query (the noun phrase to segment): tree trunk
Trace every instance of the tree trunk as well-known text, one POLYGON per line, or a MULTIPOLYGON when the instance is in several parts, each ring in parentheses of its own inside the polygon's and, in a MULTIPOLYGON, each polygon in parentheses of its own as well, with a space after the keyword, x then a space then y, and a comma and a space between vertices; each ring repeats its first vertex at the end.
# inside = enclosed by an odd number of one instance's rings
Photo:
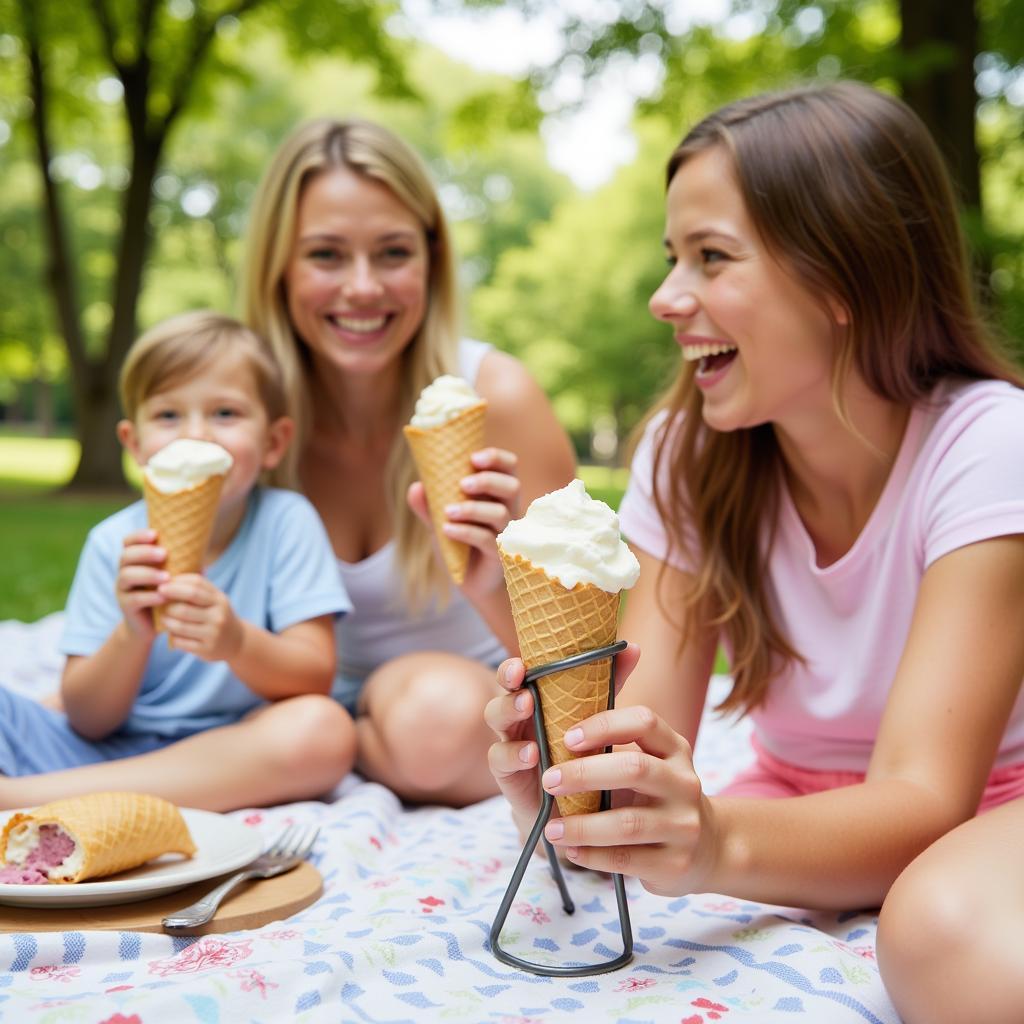
POLYGON ((104 366, 91 366, 86 374, 75 376, 71 383, 76 409, 76 434, 81 450, 80 460, 73 479, 68 485, 69 490, 96 492, 123 491, 126 487, 122 466, 120 446, 116 438, 116 425, 120 417, 119 404, 115 386, 104 366))
POLYGON ((121 364, 136 335, 136 310, 143 279, 143 270, 150 242, 149 219, 153 184, 163 141, 163 136, 157 139, 142 137, 133 148, 130 185, 126 192, 122 213, 122 229, 117 256, 117 270, 113 288, 113 315, 104 356, 90 365, 83 382, 73 384, 76 409, 76 433, 81 445, 82 455, 68 489, 91 491, 125 488, 120 447, 116 437, 115 426, 120 416, 117 382, 121 364))
POLYGON ((976 96, 974 62, 978 41, 978 23, 973 0, 900 0, 901 47, 907 57, 919 59, 928 46, 942 45, 950 57, 938 66, 931 65, 922 72, 909 71, 901 84, 904 98, 923 120, 936 138, 946 157, 965 206, 977 212, 981 206, 979 155, 975 133, 976 96))

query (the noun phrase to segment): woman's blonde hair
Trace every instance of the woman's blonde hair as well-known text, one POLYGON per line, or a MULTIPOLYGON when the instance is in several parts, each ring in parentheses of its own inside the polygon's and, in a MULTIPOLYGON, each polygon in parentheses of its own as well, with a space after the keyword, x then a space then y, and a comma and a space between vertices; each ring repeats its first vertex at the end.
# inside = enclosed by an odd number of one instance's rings
POLYGON ((221 358, 242 356, 254 375, 258 393, 270 423, 286 415, 288 405, 281 379, 280 369, 267 342, 254 331, 232 317, 206 310, 194 310, 163 320, 141 335, 129 349, 119 374, 119 392, 124 416, 134 421, 142 403, 155 394, 200 375, 212 363, 221 358))
MULTIPOLYGON (((306 344, 296 332, 288 314, 284 275, 294 244, 297 210, 303 191, 314 177, 341 167, 386 186, 420 220, 429 251, 427 307, 423 321, 403 354, 399 422, 408 421, 420 391, 441 373, 458 373, 458 305, 454 254, 447 225, 435 187, 421 158, 403 141, 384 127, 364 120, 315 119, 301 125, 279 147, 260 183, 250 212, 241 298, 242 318, 267 337, 281 365, 290 408, 297 425, 297 440, 274 476, 277 484, 299 487, 299 462, 311 428, 309 381, 311 362, 306 344)), ((416 606, 432 591, 442 596, 448 593, 447 576, 432 551, 430 535, 409 509, 404 494, 418 475, 401 431, 396 430, 387 467, 389 509, 407 598, 416 606)))
MULTIPOLYGON (((978 311, 952 185, 933 138, 906 103, 860 83, 843 82, 766 94, 730 104, 704 119, 687 134, 668 160, 667 183, 691 157, 716 147, 728 154, 748 213, 768 251, 818 296, 830 317, 829 298, 849 314, 849 327, 834 327, 833 395, 838 415, 849 425, 841 388, 853 366, 875 394, 907 406, 923 401, 944 378, 1023 380, 1017 368, 1001 353, 978 311)), ((667 423, 683 426, 661 431, 655 454, 655 501, 676 550, 686 548, 696 565, 694 585, 680 610, 684 639, 689 625, 702 621, 720 625, 732 648, 733 688, 721 708, 749 710, 766 700, 770 681, 792 659, 800 657, 778 624, 768 584, 769 554, 779 507, 782 462, 772 424, 722 433, 704 426, 692 364, 684 364, 674 385, 645 421, 667 409, 667 423), (695 525, 700 551, 688 551, 686 524, 695 525)))

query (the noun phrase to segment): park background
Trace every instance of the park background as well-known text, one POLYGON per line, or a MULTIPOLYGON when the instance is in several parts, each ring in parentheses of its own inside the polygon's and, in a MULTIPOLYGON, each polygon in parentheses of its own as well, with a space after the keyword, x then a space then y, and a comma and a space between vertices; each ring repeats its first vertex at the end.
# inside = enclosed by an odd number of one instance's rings
POLYGON ((574 440, 590 492, 616 504, 624 486, 628 433, 673 375, 679 351, 645 307, 662 274, 663 172, 666 156, 687 127, 722 102, 799 80, 859 78, 907 98, 939 138, 957 181, 984 302, 1011 349, 1024 350, 1024 0, 656 0, 402 0, 0 0, 0 617, 30 621, 61 607, 88 527, 133 498, 115 436, 117 370, 136 332, 173 313, 203 305, 233 312, 246 212, 261 170, 283 135, 305 117, 361 115, 382 121, 408 139, 428 160, 456 233, 467 331, 521 357, 545 387, 574 440))

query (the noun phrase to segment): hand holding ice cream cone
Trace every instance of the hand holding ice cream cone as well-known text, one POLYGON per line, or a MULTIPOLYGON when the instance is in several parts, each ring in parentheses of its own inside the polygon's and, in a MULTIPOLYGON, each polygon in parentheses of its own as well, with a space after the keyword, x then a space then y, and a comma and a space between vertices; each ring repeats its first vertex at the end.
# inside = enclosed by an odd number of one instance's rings
POLYGON ((456 584, 463 583, 470 552, 468 545, 445 535, 446 506, 467 499, 459 482, 474 470, 469 456, 483 446, 487 402, 477 395, 466 381, 450 375, 442 375, 424 389, 419 398, 411 421, 403 429, 425 489, 430 514, 443 559, 451 577, 456 584))
MULTIPOLYGON (((619 536, 617 516, 608 506, 589 497, 581 480, 533 501, 523 518, 512 522, 497 538, 523 662, 529 669, 615 642, 620 591, 635 584, 640 565, 619 536)), ((543 677, 538 683, 552 765, 580 756, 566 748, 563 735, 574 725, 608 707, 610 659, 543 677)), ((558 797, 559 811, 564 815, 598 810, 598 792, 558 797)))
MULTIPOLYGON (((164 568, 172 577, 184 573, 198 573, 202 570, 204 556, 213 528, 222 486, 232 463, 232 456, 219 445, 198 440, 178 439, 165 446, 150 459, 143 471, 143 484, 149 523, 167 554, 164 568)), ((160 608, 154 607, 154 624, 157 630, 162 629, 160 608)))

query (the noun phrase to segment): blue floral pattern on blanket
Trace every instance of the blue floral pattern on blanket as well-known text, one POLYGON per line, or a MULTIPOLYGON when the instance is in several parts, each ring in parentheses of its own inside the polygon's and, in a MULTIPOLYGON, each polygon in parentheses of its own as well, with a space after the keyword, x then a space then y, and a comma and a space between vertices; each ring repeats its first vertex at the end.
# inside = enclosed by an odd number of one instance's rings
MULTIPOLYGON (((874 962, 875 915, 868 913, 812 914, 702 893, 672 900, 650 895, 633 881, 627 887, 635 944, 634 961, 620 971, 589 978, 550 978, 519 972, 494 960, 487 945, 490 927, 521 848, 500 798, 457 811, 435 808, 408 810, 383 786, 351 780, 331 803, 310 802, 233 815, 268 838, 291 822, 316 822, 322 830, 312 857, 324 878, 324 896, 302 913, 253 931, 189 938, 129 932, 9 933, 0 908, 0 1021, 8 1024, 231 1024, 285 1020, 361 1024, 554 1024, 565 1021, 607 1024, 783 1024, 899 1024, 874 962)), ((501 936, 503 947, 527 960, 566 964, 610 959, 622 948, 611 880, 572 869, 567 877, 578 910, 566 916, 545 862, 537 856, 528 869, 501 936)), ((695 758, 708 789, 718 788, 748 757, 745 728, 710 717, 703 727, 695 758)))
MULTIPOLYGON (((874 960, 875 918, 868 914, 808 914, 705 894, 670 900, 649 895, 633 881, 627 886, 635 941, 635 960, 620 971, 591 978, 557 979, 521 973, 490 956, 487 934, 520 849, 503 804, 496 799, 457 812, 434 808, 408 811, 385 789, 364 782, 333 804, 298 804, 242 816, 268 836, 290 821, 317 821, 322 830, 313 858, 325 879, 325 895, 294 918, 253 931, 188 939, 141 933, 74 932, 0 935, 0 1020, 13 1024, 75 1022, 86 1024, 233 1024, 238 1021, 477 1022, 492 1024, 553 1024, 560 1021, 661 1022, 692 1024, 741 1021, 894 1024, 897 1020, 882 987, 874 960)), ((622 948, 613 893, 609 879, 573 870, 567 876, 578 910, 565 916, 545 863, 535 857, 509 915, 502 937, 503 947, 529 960, 568 964, 608 959, 622 948)))

